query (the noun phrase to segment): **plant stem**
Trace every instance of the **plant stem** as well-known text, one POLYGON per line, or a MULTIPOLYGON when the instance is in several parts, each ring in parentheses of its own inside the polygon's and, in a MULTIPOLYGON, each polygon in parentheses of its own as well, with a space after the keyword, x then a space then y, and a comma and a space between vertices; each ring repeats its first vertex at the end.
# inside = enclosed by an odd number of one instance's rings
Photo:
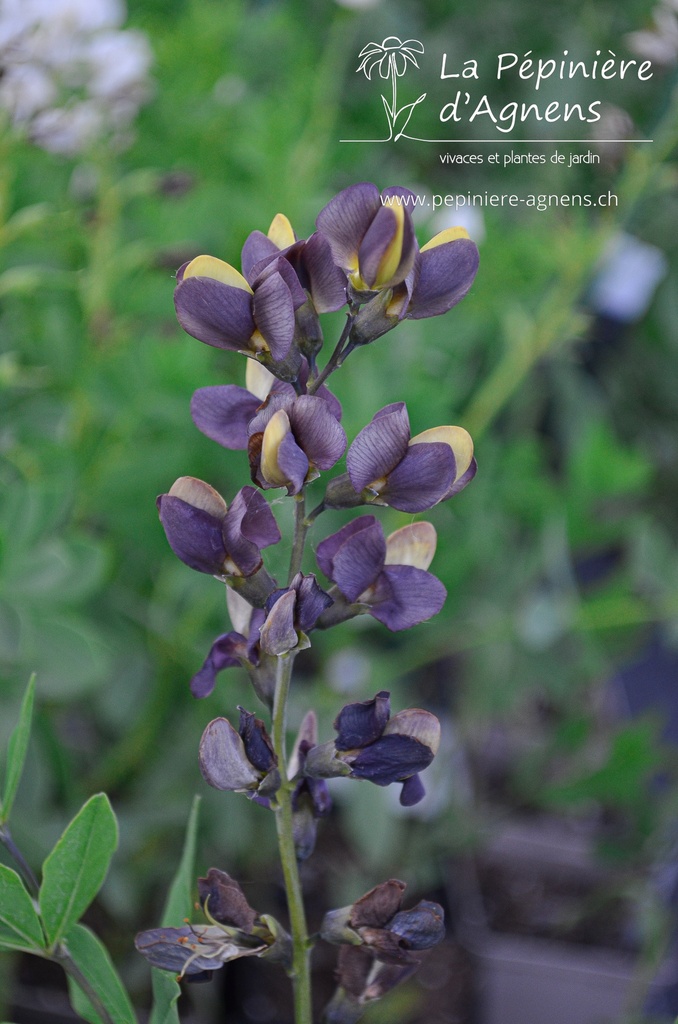
POLYGON ((305 489, 303 489, 295 498, 295 519, 294 540, 290 563, 288 578, 288 586, 291 584, 292 580, 297 573, 301 571, 303 554, 307 530, 312 523, 306 519, 306 512, 305 489))
POLYGON ((19 868, 21 874, 32 896, 37 897, 39 893, 39 884, 37 879, 30 866, 14 842, 7 824, 0 825, 0 841, 5 847, 19 868))
POLYGON ((49 957, 59 964, 86 996, 97 1014, 105 1024, 120 1024, 109 1013, 98 994, 73 960, 66 946, 59 945, 49 957))
POLYGON ((310 953, 306 918, 293 833, 292 788, 287 777, 287 766, 285 732, 286 710, 294 660, 294 656, 284 655, 278 658, 273 714, 272 738, 282 782, 277 795, 276 820, 279 851, 286 891, 293 949, 291 976, 294 990, 295 1024, 312 1024, 310 953))
POLYGON ((319 389, 328 377, 340 366, 349 350, 345 354, 344 346, 349 336, 355 315, 356 314, 352 312, 347 315, 347 319, 342 332, 333 353, 325 367, 317 377, 309 382, 307 392, 311 395, 316 394, 319 389))

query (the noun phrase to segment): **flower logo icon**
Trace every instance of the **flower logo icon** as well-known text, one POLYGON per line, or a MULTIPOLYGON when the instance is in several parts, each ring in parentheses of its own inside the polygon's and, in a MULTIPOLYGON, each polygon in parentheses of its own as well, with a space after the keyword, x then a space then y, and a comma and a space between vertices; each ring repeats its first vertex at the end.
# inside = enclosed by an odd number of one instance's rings
POLYGON ((382 94, 389 127, 388 141, 392 139, 396 141, 403 136, 415 107, 425 99, 426 93, 422 94, 416 101, 406 104, 399 109, 397 103, 397 79, 405 74, 409 63, 419 69, 416 55, 424 54, 424 46, 419 40, 411 39, 403 41, 395 36, 388 36, 380 43, 370 42, 358 53, 361 60, 356 72, 362 71, 368 80, 372 80, 372 74, 376 69, 383 80, 391 80, 391 102, 382 94))

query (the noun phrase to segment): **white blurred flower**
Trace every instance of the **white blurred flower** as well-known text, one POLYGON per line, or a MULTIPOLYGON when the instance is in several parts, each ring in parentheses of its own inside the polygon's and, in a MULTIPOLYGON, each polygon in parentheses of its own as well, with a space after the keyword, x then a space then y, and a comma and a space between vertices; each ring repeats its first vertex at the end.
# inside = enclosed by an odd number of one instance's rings
POLYGON ((151 97, 151 85, 149 77, 152 55, 148 40, 141 31, 121 29, 127 15, 124 0, 0 0, 0 61, 3 71, 0 81, 0 105, 37 145, 53 152, 72 155, 86 150, 107 136, 119 147, 129 139, 128 129, 140 106, 151 97))
POLYGON ((590 304, 597 312, 623 322, 630 322, 640 319, 648 309, 657 287, 668 271, 668 261, 661 250, 628 234, 621 233, 613 239, 604 255, 590 294, 590 304))
POLYGON ((665 66, 675 64, 678 59, 678 3, 674 0, 661 0, 652 13, 654 25, 652 29, 630 33, 626 37, 627 44, 632 51, 642 58, 648 59, 654 63, 665 66))

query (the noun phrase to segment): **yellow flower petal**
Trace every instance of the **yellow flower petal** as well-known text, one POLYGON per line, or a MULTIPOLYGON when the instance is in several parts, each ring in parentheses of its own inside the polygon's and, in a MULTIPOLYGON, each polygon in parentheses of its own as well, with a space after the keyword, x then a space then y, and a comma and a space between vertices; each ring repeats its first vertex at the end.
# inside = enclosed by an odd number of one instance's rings
POLYGON ((246 370, 246 387, 249 392, 259 398, 262 402, 267 398, 276 379, 272 373, 256 359, 248 359, 246 370))
POLYGON ((227 513, 227 503, 217 491, 204 481, 188 476, 177 479, 168 492, 170 496, 176 497, 194 507, 205 511, 218 518, 222 518, 227 513))
POLYGON ((280 409, 272 417, 265 428, 262 441, 261 460, 260 467, 263 478, 269 483, 275 486, 285 486, 288 482, 287 478, 280 470, 277 458, 280 445, 283 439, 290 431, 290 424, 288 416, 284 410, 280 409))
POLYGON ((193 259, 186 268, 183 275, 184 279, 191 277, 205 277, 213 279, 230 286, 252 293, 252 290, 243 276, 229 264, 212 256, 202 255, 193 259))
POLYGON ((459 239, 469 239, 468 233, 463 227, 457 226, 448 228, 439 233, 420 248, 422 252, 437 246, 443 244, 459 239))
POLYGON ((380 288, 389 282, 396 272, 401 261, 405 218, 405 210, 402 205, 388 204, 396 219, 396 231, 382 257, 374 284, 374 288, 380 288))
POLYGON ((470 467, 474 452, 473 440, 468 432, 460 426, 449 425, 431 428, 411 438, 409 445, 434 442, 447 443, 452 449, 456 462, 456 480, 470 467))
POLYGON ((386 549, 385 564, 394 565, 407 565, 426 570, 430 565, 436 550, 437 538, 436 530, 430 522, 416 522, 401 528, 390 535, 386 540, 386 549))
POLYGON ((295 233, 289 220, 283 213, 278 213, 274 218, 269 228, 268 237, 278 248, 282 250, 293 244, 296 240, 295 233))

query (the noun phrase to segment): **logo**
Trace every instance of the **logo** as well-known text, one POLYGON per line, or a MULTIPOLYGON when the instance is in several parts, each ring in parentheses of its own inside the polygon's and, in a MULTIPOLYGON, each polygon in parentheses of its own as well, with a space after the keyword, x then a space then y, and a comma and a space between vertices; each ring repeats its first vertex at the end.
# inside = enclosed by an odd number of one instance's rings
POLYGON ((381 44, 370 42, 359 53, 361 60, 356 73, 363 71, 367 79, 371 81, 373 72, 378 71, 378 76, 386 82, 390 80, 391 86, 389 99, 382 93, 381 97, 385 108, 389 133, 387 138, 373 141, 387 142, 392 140, 396 141, 403 136, 414 110, 426 97, 426 93, 421 94, 418 99, 399 108, 397 95, 398 89, 398 79, 404 76, 410 64, 419 69, 416 54, 424 54, 424 46, 419 40, 409 39, 403 42, 398 37, 390 36, 383 40, 381 44))

